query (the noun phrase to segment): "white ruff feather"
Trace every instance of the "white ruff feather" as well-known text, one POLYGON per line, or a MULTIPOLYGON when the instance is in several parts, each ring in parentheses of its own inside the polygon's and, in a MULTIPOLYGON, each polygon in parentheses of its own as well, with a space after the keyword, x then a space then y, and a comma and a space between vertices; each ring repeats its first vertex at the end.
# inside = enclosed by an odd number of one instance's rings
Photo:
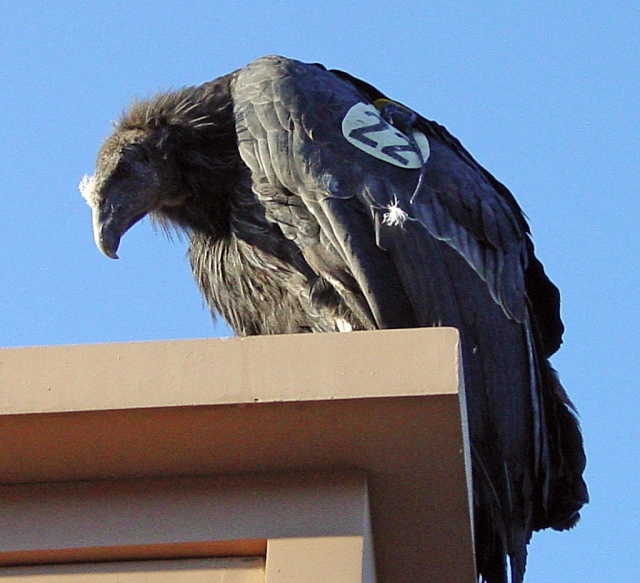
POLYGON ((82 196, 85 200, 89 206, 95 206, 96 202, 95 184, 93 176, 85 175, 81 180, 79 184, 79 189, 82 196))

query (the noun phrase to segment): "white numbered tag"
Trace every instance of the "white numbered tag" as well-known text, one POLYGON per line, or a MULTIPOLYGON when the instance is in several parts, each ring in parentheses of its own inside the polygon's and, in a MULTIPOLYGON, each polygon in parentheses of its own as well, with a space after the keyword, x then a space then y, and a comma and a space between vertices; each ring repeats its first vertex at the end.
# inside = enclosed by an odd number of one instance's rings
POLYGON ((374 105, 360 102, 349 109, 342 122, 342 131, 345 138, 353 145, 365 152, 379 159, 402 168, 413 169, 420 168, 423 162, 428 159, 430 152, 428 140, 424 134, 415 130, 413 136, 422 156, 422 161, 412 142, 406 135, 383 119, 374 105))

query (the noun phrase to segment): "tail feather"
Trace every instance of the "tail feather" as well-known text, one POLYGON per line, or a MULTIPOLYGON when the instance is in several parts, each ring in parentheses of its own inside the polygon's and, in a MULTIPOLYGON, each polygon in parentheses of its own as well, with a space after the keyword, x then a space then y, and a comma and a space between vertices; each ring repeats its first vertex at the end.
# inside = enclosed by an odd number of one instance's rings
POLYGON ((534 515, 533 528, 538 530, 550 527, 559 530, 565 530, 574 526, 580 518, 579 509, 590 500, 587 489, 582 475, 586 466, 586 458, 583 447, 583 440, 575 409, 559 381, 556 372, 548 364, 543 371, 545 378, 542 384, 545 388, 544 405, 549 443, 548 461, 546 465, 548 488, 548 495, 539 505, 534 515))

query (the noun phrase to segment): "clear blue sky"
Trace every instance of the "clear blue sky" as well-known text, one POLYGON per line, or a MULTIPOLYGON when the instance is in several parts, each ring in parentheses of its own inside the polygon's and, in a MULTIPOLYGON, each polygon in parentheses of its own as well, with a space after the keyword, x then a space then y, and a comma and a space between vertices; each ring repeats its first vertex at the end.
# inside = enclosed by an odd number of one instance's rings
POLYGON ((640 570, 640 399, 638 395, 639 326, 640 108, 640 2, 634 1, 446 2, 407 0, 401 3, 346 1, 165 2, 44 2, 5 0, 0 6, 0 168, 0 347, 205 337, 227 333, 223 326, 213 327, 199 297, 186 262, 184 241, 168 241, 145 221, 128 233, 121 244, 119 261, 106 260, 93 245, 89 212, 76 186, 83 173, 92 172, 97 148, 132 97, 206 81, 239 67, 261 55, 276 53, 347 70, 448 127, 476 158, 511 189, 530 219, 539 256, 562 292, 566 343, 553 361, 581 414, 589 461, 587 476, 593 502, 584 510, 582 522, 573 532, 537 534, 531 547, 527 582, 570 582, 638 581, 640 570))

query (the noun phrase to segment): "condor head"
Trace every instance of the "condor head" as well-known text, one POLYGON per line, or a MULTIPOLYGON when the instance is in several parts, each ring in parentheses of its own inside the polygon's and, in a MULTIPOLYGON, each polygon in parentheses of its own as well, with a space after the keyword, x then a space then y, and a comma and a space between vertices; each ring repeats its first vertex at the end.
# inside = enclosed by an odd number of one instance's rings
POLYGON ((169 150, 161 137, 141 130, 130 129, 111 136, 100 150, 94 175, 84 177, 80 184, 80 191, 92 210, 94 240, 98 248, 107 256, 114 259, 118 258, 117 252, 121 238, 134 224, 149 214, 180 203, 183 199, 180 195, 180 190, 169 150))

